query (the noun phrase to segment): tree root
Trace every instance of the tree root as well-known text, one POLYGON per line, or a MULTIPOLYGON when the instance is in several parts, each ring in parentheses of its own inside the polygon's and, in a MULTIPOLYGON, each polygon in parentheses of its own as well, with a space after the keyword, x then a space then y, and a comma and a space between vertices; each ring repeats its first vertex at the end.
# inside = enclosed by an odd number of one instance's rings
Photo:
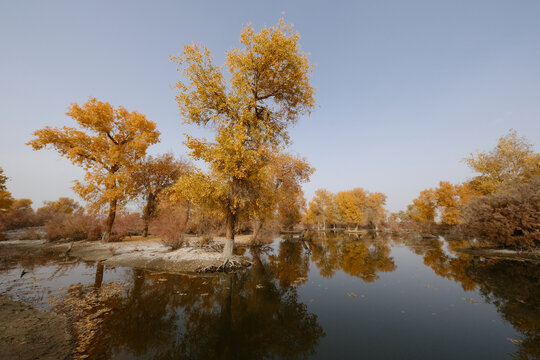
POLYGON ((202 266, 196 269, 196 272, 200 273, 219 272, 226 272, 224 273, 232 272, 243 269, 252 265, 251 261, 241 258, 237 259, 229 258, 231 259, 226 259, 223 263, 218 266, 214 265, 206 266, 202 266))

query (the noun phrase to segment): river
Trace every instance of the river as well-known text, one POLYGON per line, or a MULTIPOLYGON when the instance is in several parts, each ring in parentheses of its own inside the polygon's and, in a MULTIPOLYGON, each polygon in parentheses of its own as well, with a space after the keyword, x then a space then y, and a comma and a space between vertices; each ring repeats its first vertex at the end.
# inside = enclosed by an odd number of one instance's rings
POLYGON ((108 268, 98 264, 46 253, 15 253, 4 257, 0 269, 0 292, 44 310, 53 310, 70 316, 77 344, 76 355, 92 359, 354 359, 540 359, 540 267, 538 263, 480 258, 456 252, 461 242, 438 239, 400 238, 320 234, 310 241, 276 238, 270 246, 242 250, 254 263, 247 270, 229 274, 189 275, 160 273, 126 267, 108 268))

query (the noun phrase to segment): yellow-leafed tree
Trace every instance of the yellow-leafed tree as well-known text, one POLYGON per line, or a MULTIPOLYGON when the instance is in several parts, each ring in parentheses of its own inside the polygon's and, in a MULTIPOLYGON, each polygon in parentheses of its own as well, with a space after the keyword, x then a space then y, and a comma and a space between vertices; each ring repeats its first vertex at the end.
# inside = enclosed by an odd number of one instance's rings
POLYGON ((335 196, 335 202, 338 210, 341 217, 346 223, 353 224, 358 228, 359 225, 368 226, 372 228, 376 228, 378 223, 384 219, 385 213, 383 206, 386 200, 386 196, 381 193, 370 193, 360 188, 356 188, 352 190, 340 192, 335 196))
POLYGON ((309 203, 308 206, 307 214, 306 214, 308 222, 317 222, 318 228, 322 222, 323 230, 326 230, 327 225, 331 224, 335 225, 338 220, 338 212, 335 201, 335 194, 332 193, 325 189, 319 189, 315 191, 315 195, 309 203))
POLYGON ((176 98, 185 123, 211 127, 217 132, 213 141, 188 136, 185 142, 193 159, 205 161, 209 167, 209 172, 195 171, 180 179, 175 186, 177 200, 188 199, 198 205, 209 206, 223 214, 226 220, 227 241, 223 253, 226 258, 233 255, 235 229, 239 217, 249 211, 250 206, 260 198, 258 191, 260 183, 267 180, 267 169, 273 153, 282 149, 290 140, 286 128, 314 106, 314 91, 310 84, 311 67, 305 53, 301 52, 299 44, 299 35, 281 19, 276 26, 265 28, 257 32, 250 26, 245 26, 240 33, 240 47, 227 51, 225 67, 214 65, 210 52, 202 46, 192 45, 185 46, 183 55, 170 58, 182 68, 185 79, 175 84, 178 91, 176 98))
POLYGON ((492 150, 488 152, 479 152, 470 156, 464 160, 471 168, 480 174, 471 181, 473 188, 482 195, 487 195, 492 194, 501 189, 502 186, 510 182, 522 183, 531 178, 540 176, 540 153, 535 153, 531 144, 523 137, 519 137, 515 131, 513 131, 499 139, 496 147, 492 150))
POLYGON ((38 150, 49 147, 54 149, 62 156, 68 158, 71 162, 84 168, 86 172, 84 182, 76 181, 73 188, 75 192, 90 204, 90 210, 98 211, 104 207, 108 208, 108 216, 102 240, 108 240, 114 221, 116 213, 124 204, 128 200, 136 195, 132 176, 140 159, 145 158, 147 147, 159 141, 159 133, 156 129, 156 124, 148 119, 142 114, 135 111, 131 112, 122 107, 113 108, 111 104, 91 98, 82 106, 75 103, 69 107, 67 114, 75 120, 79 128, 68 127, 56 128, 46 127, 34 132, 35 138, 28 143, 34 150, 38 150))
POLYGON ((432 189, 427 189, 422 191, 421 190, 419 197, 413 200, 413 205, 412 212, 410 215, 411 219, 414 221, 429 223, 435 221, 436 211, 436 202, 435 191, 432 189))
POLYGON ((10 192, 7 189, 6 182, 7 184, 8 178, 8 177, 4 175, 4 171, 1 167, 0 170, 0 213, 7 211, 11 206, 13 202, 13 199, 10 192))
POLYGON ((158 210, 160 195, 167 189, 174 185, 180 176, 190 171, 191 165, 182 160, 176 160, 171 152, 156 156, 148 156, 140 162, 138 167, 134 173, 133 178, 137 192, 142 195, 146 203, 144 207, 142 217, 144 222, 143 237, 147 236, 150 221, 156 217, 158 210))

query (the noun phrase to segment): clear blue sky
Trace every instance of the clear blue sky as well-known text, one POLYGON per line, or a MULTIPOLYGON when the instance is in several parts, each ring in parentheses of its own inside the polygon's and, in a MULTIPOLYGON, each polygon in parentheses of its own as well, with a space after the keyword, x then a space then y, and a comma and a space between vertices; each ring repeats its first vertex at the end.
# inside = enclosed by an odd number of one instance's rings
POLYGON ((305 156, 317 170, 304 190, 310 198, 315 189, 323 187, 335 192, 356 187, 387 193, 389 210, 403 209, 423 188, 435 186, 440 180, 463 181, 473 175, 460 160, 475 150, 488 150, 512 127, 538 148, 540 139, 540 1, 433 1, 225 1, 4 1, 0 2, 0 165, 11 179, 8 186, 15 197, 30 197, 38 207, 42 201, 74 195, 70 188, 72 179, 82 178, 82 171, 52 151, 33 152, 26 144, 33 131, 46 125, 56 126, 71 125, 71 119, 64 115, 70 102, 85 102, 89 96, 144 113, 157 124, 162 134, 162 143, 150 149, 152 153, 172 151, 179 155, 185 152, 182 133, 188 131, 202 132, 182 126, 171 87, 180 76, 168 56, 180 52, 184 44, 194 42, 206 45, 212 51, 217 63, 222 63, 225 51, 237 44, 241 25, 251 22, 255 28, 275 24, 281 15, 300 32, 302 49, 310 54, 310 61, 316 65, 311 82, 317 89, 315 111, 291 129, 292 151, 305 156))

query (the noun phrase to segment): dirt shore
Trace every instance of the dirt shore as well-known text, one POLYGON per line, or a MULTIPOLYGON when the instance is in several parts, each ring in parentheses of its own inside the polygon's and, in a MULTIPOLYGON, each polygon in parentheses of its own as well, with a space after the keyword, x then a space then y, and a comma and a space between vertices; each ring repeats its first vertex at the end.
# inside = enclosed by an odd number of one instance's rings
POLYGON ((540 262, 540 249, 536 249, 527 251, 522 251, 509 249, 491 248, 465 248, 461 249, 456 249, 457 252, 463 253, 475 256, 482 256, 488 258, 494 258, 504 260, 513 260, 535 262, 540 262))
MULTIPOLYGON (((87 241, 53 243, 49 243, 42 240, 12 240, 0 242, 0 246, 4 247, 21 248, 32 250, 46 251, 76 257, 82 260, 102 262, 109 266, 127 266, 150 270, 178 273, 192 273, 203 267, 218 266, 224 262, 219 248, 225 240, 224 238, 217 238, 212 241, 213 246, 200 247, 196 243, 201 239, 191 238, 190 245, 173 250, 162 244, 158 238, 146 238, 135 237, 121 242, 105 243, 98 241, 91 242, 87 241)), ((246 246, 249 242, 251 236, 238 236, 235 242, 238 247, 246 246)), ((246 260, 242 256, 236 255, 235 260, 246 260)))
POLYGON ((33 359, 49 359, 53 360, 70 358, 72 351, 72 344, 68 330, 66 317, 50 311, 44 312, 22 303, 14 301, 4 295, 0 295, 0 359, 8 360, 33 359))

